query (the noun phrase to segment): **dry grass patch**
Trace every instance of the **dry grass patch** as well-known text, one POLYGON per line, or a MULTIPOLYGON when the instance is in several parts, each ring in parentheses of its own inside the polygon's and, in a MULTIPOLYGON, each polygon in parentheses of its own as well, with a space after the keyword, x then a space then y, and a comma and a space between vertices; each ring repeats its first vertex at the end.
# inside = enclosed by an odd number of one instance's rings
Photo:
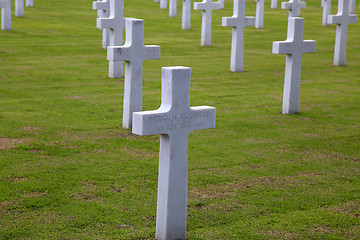
POLYGON ((16 147, 17 144, 22 144, 27 143, 31 141, 31 139, 27 138, 19 138, 15 139, 9 138, 3 137, 5 138, 0 138, 0 150, 8 150, 12 148, 16 147))
POLYGON ((360 200, 354 200, 356 201, 352 201, 340 204, 340 205, 330 207, 329 210, 332 211, 343 213, 344 213, 352 217, 360 218, 360 200))
POLYGON ((128 154, 128 155, 133 156, 144 158, 156 158, 158 157, 158 153, 157 152, 149 151, 145 151, 139 148, 122 148, 120 149, 128 154))

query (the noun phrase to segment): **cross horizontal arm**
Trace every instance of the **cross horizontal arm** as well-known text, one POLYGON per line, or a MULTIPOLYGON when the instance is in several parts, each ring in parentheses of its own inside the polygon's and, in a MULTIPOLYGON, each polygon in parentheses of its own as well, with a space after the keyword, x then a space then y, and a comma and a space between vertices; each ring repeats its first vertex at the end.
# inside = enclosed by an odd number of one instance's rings
MULTIPOLYGON (((331 24, 343 24, 346 22, 342 19, 344 19, 344 16, 342 15, 329 15, 328 18, 328 23, 331 24)), ((357 15, 353 14, 349 14, 348 19, 349 20, 345 23, 356 23, 357 21, 357 15)))
POLYGON ((102 10, 109 11, 109 9, 110 7, 108 2, 101 2, 97 1, 95 2, 94 0, 93 5, 93 9, 96 10, 102 10))

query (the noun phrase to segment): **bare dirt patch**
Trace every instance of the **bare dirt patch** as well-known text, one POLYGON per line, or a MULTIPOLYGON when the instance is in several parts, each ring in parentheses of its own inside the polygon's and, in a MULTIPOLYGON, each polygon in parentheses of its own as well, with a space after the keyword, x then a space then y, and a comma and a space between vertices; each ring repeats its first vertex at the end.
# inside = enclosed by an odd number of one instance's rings
POLYGON ((6 138, 0 138, 0 150, 8 150, 12 148, 16 147, 17 143, 18 144, 26 143, 31 141, 31 139, 27 138, 19 138, 15 139, 9 138, 4 137, 6 138))
POLYGON ((41 128, 39 127, 33 127, 27 126, 29 127, 24 127, 23 130, 24 131, 31 134, 37 135, 39 134, 39 130, 41 130, 41 128))
POLYGON ((335 206, 330 207, 329 209, 332 211, 344 213, 351 216, 352 217, 360 218, 360 200, 355 200, 357 201, 352 201, 348 202, 335 206))

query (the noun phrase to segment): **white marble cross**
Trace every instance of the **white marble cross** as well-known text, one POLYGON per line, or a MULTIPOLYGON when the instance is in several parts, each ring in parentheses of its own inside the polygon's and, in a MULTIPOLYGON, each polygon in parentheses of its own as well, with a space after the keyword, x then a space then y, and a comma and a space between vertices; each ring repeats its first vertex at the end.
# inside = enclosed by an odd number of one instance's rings
POLYGON ((186 239, 187 194, 187 172, 188 150, 188 137, 190 133, 195 130, 214 128, 215 124, 216 109, 208 106, 190 107, 189 102, 191 69, 186 67, 164 67, 162 70, 162 94, 161 105, 159 109, 152 111, 140 112, 134 113, 133 120, 133 126, 132 133, 139 135, 151 135, 160 134, 160 148, 159 165, 158 188, 156 228, 156 238, 165 240, 176 239, 186 239))
POLYGON ((288 21, 288 25, 287 40, 285 41, 273 42, 273 50, 272 48, 274 54, 287 54, 286 58, 285 77, 284 86, 283 101, 282 114, 291 114, 299 112, 300 86, 301 72, 301 62, 302 54, 305 53, 315 52, 316 48, 316 41, 312 40, 303 40, 304 18, 294 17, 289 17, 288 21))
POLYGON ((33 7, 34 5, 33 0, 26 0, 26 7, 33 7))
MULTIPOLYGON (((93 9, 96 10, 97 10, 99 19, 100 18, 108 18, 110 15, 110 4, 109 0, 103 0, 99 1, 99 0, 93 2, 93 9)), ((103 30, 102 28, 102 47, 106 50, 110 43, 110 31, 108 28, 104 28, 103 30)))
POLYGON ((201 41, 201 46, 211 46, 212 16, 212 11, 214 10, 218 10, 224 8, 224 6, 223 2, 213 2, 213 0, 204 0, 201 2, 195 2, 194 5, 194 10, 202 10, 202 20, 201 41))
POLYGON ((1 30, 5 30, 4 31, 8 30, 12 30, 12 19, 11 4, 11 0, 0 0, 1 16, 1 30))
POLYGON ((162 9, 166 9, 167 7, 167 0, 160 0, 160 8, 162 9))
POLYGON ((148 59, 160 59, 160 46, 148 45, 144 46, 144 20, 129 18, 126 21, 126 41, 124 46, 114 46, 108 48, 108 60, 117 61, 121 60, 125 61, 125 76, 124 91, 123 114, 123 128, 132 128, 132 118, 133 112, 142 111, 142 72, 143 62, 148 59))
POLYGON ((169 17, 176 17, 177 13, 177 0, 169 0, 169 17))
POLYGON ((326 26, 330 25, 328 23, 328 16, 330 15, 331 11, 331 0, 322 0, 323 13, 322 18, 322 26, 326 26))
MULTIPOLYGON (((97 18, 97 27, 102 30, 103 29, 110 29, 110 39, 109 46, 123 46, 123 31, 125 27, 125 19, 123 18, 123 14, 124 4, 123 0, 110 0, 110 18, 97 18)), ((111 60, 109 63, 109 77, 114 78, 119 78, 123 77, 123 61, 115 61, 111 60)))
POLYGON ((271 0, 271 8, 277 8, 277 0, 271 0))
POLYGON ((289 9, 289 17, 298 17, 300 14, 300 9, 302 9, 306 8, 306 2, 302 2, 301 0, 289 0, 289 2, 282 2, 281 4, 281 8, 284 9, 289 9))
POLYGON ((24 17, 24 0, 15 0, 15 16, 20 17, 24 17))
POLYGON ((191 23, 191 0, 183 0, 182 15, 182 29, 186 30, 190 29, 191 23))
POLYGON ((355 14, 355 10, 356 0, 348 0, 350 1, 349 4, 349 13, 351 14, 355 14))
POLYGON ((255 0, 256 4, 256 8, 255 23, 255 28, 263 28, 264 22, 264 0, 255 0))
POLYGON ((334 54, 334 65, 339 66, 345 65, 346 63, 346 54, 347 36, 348 24, 351 23, 356 23, 357 21, 357 15, 353 14, 349 14, 349 0, 339 0, 338 3, 338 10, 337 15, 332 15, 328 16, 328 23, 331 24, 337 24, 336 31, 335 47, 334 54))
POLYGON ((247 26, 254 26, 255 22, 255 17, 245 17, 245 0, 234 0, 233 9, 233 17, 222 17, 222 26, 229 27, 233 27, 232 36, 231 54, 230 69, 233 72, 243 72, 243 63, 244 41, 244 28, 247 26))

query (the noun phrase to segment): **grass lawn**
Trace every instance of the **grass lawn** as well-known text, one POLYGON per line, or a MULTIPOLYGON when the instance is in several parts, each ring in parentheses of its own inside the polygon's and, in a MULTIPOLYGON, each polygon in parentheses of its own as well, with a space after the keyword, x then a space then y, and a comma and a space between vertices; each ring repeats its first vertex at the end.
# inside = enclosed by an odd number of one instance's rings
MULTIPOLYGON (((161 97, 161 67, 174 66, 192 67, 190 106, 209 105, 217 108, 216 128, 191 133, 189 139, 189 158, 187 232, 190 239, 360 239, 360 46, 359 23, 349 25, 347 60, 347 66, 337 67, 332 65, 336 26, 321 27, 322 10, 319 1, 308 0, 306 9, 301 11, 301 16, 305 18, 304 39, 317 40, 316 53, 303 54, 302 63, 300 114, 281 115, 285 60, 285 55, 272 55, 272 42, 286 40, 288 10, 270 9, 270 0, 265 2, 264 28, 245 27, 244 73, 230 73, 231 28, 221 26, 221 17, 232 17, 232 0, 226 0, 225 9, 213 12, 212 47, 200 47, 201 11, 192 11, 191 30, 181 30, 181 1, 178 1, 178 17, 172 18, 152 0, 125 0, 124 16, 145 19, 144 43, 161 45, 161 59, 145 61, 143 72, 143 110, 153 110, 159 108, 161 97)), ((116 79, 108 78, 108 63, 105 50, 101 48, 101 32, 96 27, 96 11, 92 9, 92 0, 34 0, 34 8, 25 8, 25 18, 13 17, 13 31, 0 31, 0 239, 154 239, 155 230, 159 136, 140 137, 121 127, 124 78, 116 79)), ((254 16, 256 2, 247 0, 246 16, 254 16)), ((337 4, 334 0, 331 14, 336 14, 337 4)), ((355 13, 360 14, 358 6, 355 13)))

